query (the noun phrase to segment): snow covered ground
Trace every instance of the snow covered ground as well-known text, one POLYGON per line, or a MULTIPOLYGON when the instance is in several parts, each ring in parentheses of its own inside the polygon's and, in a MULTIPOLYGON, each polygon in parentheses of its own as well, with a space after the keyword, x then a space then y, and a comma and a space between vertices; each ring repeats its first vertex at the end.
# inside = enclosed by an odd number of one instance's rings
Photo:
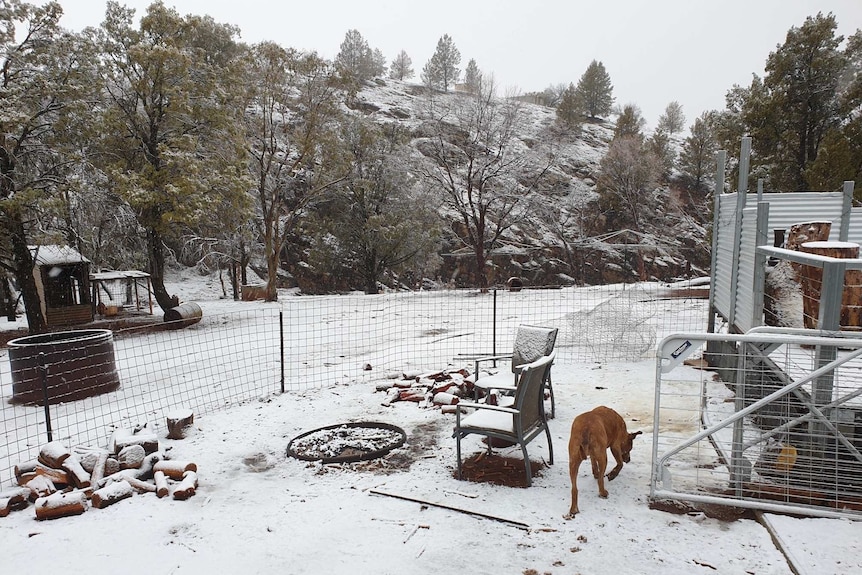
MULTIPOLYGON (((90 509, 82 515, 43 522, 34 519, 33 506, 0 519, 0 555, 4 567, 35 572, 60 569, 68 573, 316 573, 385 573, 412 574, 457 572, 531 574, 607 573, 624 574, 787 574, 793 571, 766 528, 754 520, 720 521, 700 513, 676 514, 650 509, 647 502, 650 467, 651 419, 655 370, 654 359, 610 363, 557 363, 553 369, 558 415, 551 423, 555 460, 527 490, 455 480, 455 442, 451 435, 454 417, 404 401, 385 407, 373 377, 323 388, 275 395, 197 418, 186 440, 161 439, 162 448, 175 459, 194 461, 198 465, 199 489, 187 502, 140 494, 105 509, 90 509), (599 499, 588 465, 580 466, 580 515, 566 522, 570 493, 566 448, 570 423, 577 414, 599 405, 614 407, 625 417, 630 429, 645 432, 636 439, 631 461, 608 487, 610 497, 599 499), (359 420, 387 422, 404 428, 409 440, 387 460, 342 466, 305 462, 286 456, 287 442, 302 432, 330 424, 359 420), (511 522, 494 521, 434 504, 500 517, 511 522), (380 492, 428 501, 426 505, 378 494, 380 492)), ((847 573, 862 570, 862 524, 841 520, 770 516, 770 520, 800 573, 847 573)), ((219 300, 215 283, 183 286, 183 298, 199 301, 206 314, 252 304, 219 300)), ((548 460, 548 447, 541 437, 527 447, 533 460, 548 460)), ((484 448, 476 438, 463 441, 467 456, 484 448)))

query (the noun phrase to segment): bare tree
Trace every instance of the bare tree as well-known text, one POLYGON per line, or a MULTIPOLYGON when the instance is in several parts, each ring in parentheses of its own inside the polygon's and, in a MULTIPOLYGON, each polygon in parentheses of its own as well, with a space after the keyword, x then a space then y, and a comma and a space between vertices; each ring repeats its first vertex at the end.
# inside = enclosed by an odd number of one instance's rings
POLYGON ((315 54, 304 54, 293 50, 287 51, 274 43, 261 43, 253 47, 253 56, 249 72, 254 81, 248 83, 250 87, 246 128, 250 146, 249 170, 256 183, 255 192, 267 266, 267 301, 277 300, 276 283, 282 250, 308 205, 319 197, 328 185, 315 182, 314 175, 320 147, 329 136, 337 111, 337 85, 331 67, 315 54))
POLYGON ((426 157, 417 170, 417 175, 430 187, 442 193, 444 204, 457 219, 457 239, 473 252, 477 286, 484 289, 489 285, 486 267, 488 255, 499 243, 505 231, 520 219, 522 204, 541 184, 553 161, 552 154, 536 159, 517 148, 518 122, 522 114, 521 103, 514 97, 497 99, 494 81, 484 79, 477 94, 429 98, 424 116, 429 136, 418 141, 418 149, 426 157))
POLYGON ((619 223, 630 224, 637 230, 641 229, 642 214, 649 208, 650 204, 648 195, 654 190, 661 173, 661 165, 654 155, 646 150, 641 138, 634 136, 624 136, 614 140, 605 156, 602 160, 597 185, 602 208, 609 214, 608 221, 609 227, 619 223))

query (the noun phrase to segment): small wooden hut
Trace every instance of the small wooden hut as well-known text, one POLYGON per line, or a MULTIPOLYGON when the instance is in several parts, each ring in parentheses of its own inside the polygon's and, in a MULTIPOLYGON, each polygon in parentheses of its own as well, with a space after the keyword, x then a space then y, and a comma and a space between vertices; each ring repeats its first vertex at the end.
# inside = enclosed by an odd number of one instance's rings
POLYGON ((93 308, 90 298, 90 282, 89 277, 90 261, 71 247, 55 245, 32 246, 34 261, 34 276, 37 290, 47 326, 65 326, 92 322, 94 318, 93 308))

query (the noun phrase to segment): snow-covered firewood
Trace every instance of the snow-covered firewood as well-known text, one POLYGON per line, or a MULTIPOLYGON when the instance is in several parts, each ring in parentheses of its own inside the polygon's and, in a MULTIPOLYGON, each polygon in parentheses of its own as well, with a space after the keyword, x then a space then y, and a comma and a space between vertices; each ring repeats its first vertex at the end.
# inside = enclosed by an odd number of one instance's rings
POLYGON ((26 507, 28 495, 30 494, 30 490, 23 487, 17 487, 6 491, 0 492, 0 517, 5 517, 13 510, 17 510, 26 507))
POLYGON ((47 477, 56 486, 64 486, 73 484, 68 471, 64 469, 57 469, 46 466, 42 463, 38 463, 35 469, 35 474, 47 477))
POLYGON ((86 509, 86 497, 83 491, 72 491, 64 493, 56 493, 43 497, 38 498, 35 503, 36 518, 42 520, 62 517, 79 514, 83 513, 86 509))
POLYGON ((186 471, 197 471, 197 467, 195 463, 175 460, 163 460, 157 462, 153 468, 154 472, 159 471, 163 472, 168 477, 178 481, 182 479, 186 471))
POLYGON ((101 509, 106 507, 121 500, 132 496, 134 492, 130 483, 126 480, 120 480, 109 484, 93 493, 91 499, 93 507, 101 509))
POLYGON ((167 479, 163 471, 156 471, 154 474, 154 479, 156 487, 156 493, 157 497, 161 498, 167 496, 169 491, 167 479))
POLYGON ((126 481, 134 488, 141 492, 155 492, 157 487, 153 484, 139 479, 135 476, 135 470, 123 470, 106 477, 105 477, 100 481, 99 486, 101 488, 106 486, 114 482, 126 481))
POLYGON ((53 441, 43 445, 38 456, 38 460, 46 466, 57 469, 61 467, 63 461, 71 455, 71 453, 67 447, 60 441, 53 441))
POLYGON ((459 398, 453 394, 445 392, 437 392, 433 397, 433 403, 437 405, 449 405, 458 404, 459 398))
POLYGON ((175 488, 173 494, 173 498, 179 500, 184 500, 194 495, 197 487, 197 476, 195 471, 185 471, 182 480, 175 488))
POLYGON ((22 475, 30 473, 30 474, 34 473, 38 462, 36 459, 25 462, 21 462, 14 466, 14 473, 17 481, 19 485, 22 485, 21 480, 22 475))
POLYGON ((142 446, 147 454, 157 451, 159 449, 157 436, 153 433, 147 433, 141 432, 135 433, 124 428, 118 428, 114 433, 111 440, 109 448, 116 455, 124 448, 131 445, 138 445, 142 446))
POLYGON ((105 474, 106 465, 109 455, 107 451, 103 450, 98 454, 96 462, 93 465, 91 472, 91 477, 90 479, 91 485, 98 485, 105 474))
POLYGON ((117 455, 117 459, 120 465, 120 469, 136 469, 140 467, 146 455, 144 447, 138 444, 128 445, 120 450, 117 455))
POLYGON ((27 482, 24 487, 28 488, 31 494, 29 498, 32 500, 50 495, 58 491, 51 480, 45 476, 36 474, 34 478, 27 482))
POLYGON ((62 467, 67 471, 76 487, 81 488, 91 487, 90 474, 84 470, 76 456, 72 454, 64 460, 62 467))
POLYGON ((116 473, 120 470, 120 465, 117 459, 109 456, 105 463, 104 475, 107 476, 116 473))
POLYGON ((184 429, 194 423, 194 416, 192 410, 188 409, 181 409, 167 414, 166 421, 168 432, 167 437, 171 439, 184 439, 184 429))

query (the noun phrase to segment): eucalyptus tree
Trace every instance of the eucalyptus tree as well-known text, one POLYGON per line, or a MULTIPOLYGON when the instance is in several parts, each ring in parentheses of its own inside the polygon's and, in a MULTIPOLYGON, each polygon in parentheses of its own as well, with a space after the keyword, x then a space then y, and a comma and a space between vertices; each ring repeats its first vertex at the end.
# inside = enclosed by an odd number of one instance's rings
MULTIPOLYGON (((273 43, 265 42, 252 47, 248 74, 247 111, 245 121, 247 148, 247 170, 254 182, 253 191, 267 266, 267 301, 277 300, 277 279, 282 253, 300 221, 307 214, 308 206, 319 200, 332 182, 322 181, 319 166, 322 152, 333 144, 339 113, 340 84, 332 66, 316 54, 285 49, 273 43)), ((331 173, 334 182, 341 178, 341 174, 331 173)))
POLYGON ((81 159, 69 137, 69 127, 88 112, 91 103, 87 96, 93 88, 88 72, 92 71, 92 54, 79 36, 62 30, 58 24, 63 11, 56 1, 39 6, 15 0, 7 0, 0 14, 0 146, 0 267, 15 276, 22 292, 29 328, 33 332, 45 331, 46 326, 33 275, 34 255, 28 246, 52 224, 50 213, 46 213, 46 204, 63 193, 73 168, 81 159))
POLYGON ((102 75, 106 100, 102 113, 103 167, 110 184, 135 212, 139 224, 145 231, 150 273, 157 302, 164 310, 177 305, 178 297, 169 295, 163 281, 168 239, 175 239, 196 223, 222 218, 222 228, 240 224, 246 211, 247 185, 241 116, 241 51, 235 39, 239 31, 234 27, 216 23, 210 17, 182 16, 159 1, 149 6, 136 29, 133 25, 134 10, 108 1, 105 22, 93 33, 102 57, 102 75))

